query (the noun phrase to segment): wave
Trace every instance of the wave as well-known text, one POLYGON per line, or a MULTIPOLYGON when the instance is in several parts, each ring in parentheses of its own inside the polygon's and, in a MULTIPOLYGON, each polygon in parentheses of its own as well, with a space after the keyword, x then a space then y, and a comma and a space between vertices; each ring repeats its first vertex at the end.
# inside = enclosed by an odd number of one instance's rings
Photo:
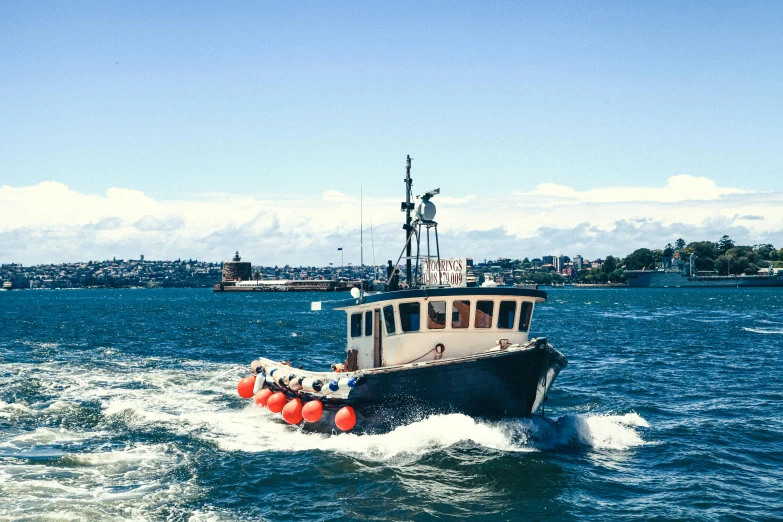
MULTIPOLYGON (((189 480, 178 482, 164 481, 165 474, 178 466, 185 470, 189 468, 188 457, 169 444, 131 446, 121 450, 90 453, 67 453, 58 459, 55 464, 20 461, 13 466, 0 466, 0 518, 23 519, 83 520, 88 519, 113 520, 145 520, 161 518, 181 510, 177 507, 184 502, 194 502, 200 493, 189 480)), ((228 518, 212 516, 201 520, 213 520, 228 518)))
POLYGON ((546 438, 553 446, 572 445, 580 445, 597 449, 625 450, 646 444, 636 428, 649 428, 649 423, 634 411, 623 415, 599 414, 583 414, 566 415, 557 419, 554 428, 546 434, 546 438))
POLYGON ((104 437, 107 432, 78 432, 72 431, 62 428, 39 427, 33 431, 17 434, 0 442, 0 448, 6 448, 21 452, 33 450, 42 446, 63 445, 70 445, 90 439, 104 437))
POLYGON ((16 417, 21 415, 30 414, 33 410, 27 406, 23 404, 19 403, 7 403, 1 400, 0 401, 0 418, 9 418, 16 417))
POLYGON ((754 328, 742 327, 743 330, 750 332, 761 334, 783 334, 783 329, 779 328, 754 328))

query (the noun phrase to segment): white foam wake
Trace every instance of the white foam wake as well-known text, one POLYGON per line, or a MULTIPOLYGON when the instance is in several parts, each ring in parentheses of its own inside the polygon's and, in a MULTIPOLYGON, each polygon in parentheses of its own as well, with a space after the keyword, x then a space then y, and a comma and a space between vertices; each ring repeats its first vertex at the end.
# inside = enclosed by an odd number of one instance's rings
MULTIPOLYGON (((46 388, 49 398, 41 402, 0 402, 0 416, 19 419, 44 413, 57 416, 77 414, 85 403, 99 404, 105 417, 137 427, 154 427, 212 442, 222 451, 255 453, 264 452, 329 452, 359 460, 392 465, 416 461, 433 453, 483 447, 488 456, 572 447, 608 451, 611 456, 645 443, 641 436, 648 422, 634 412, 623 415, 578 414, 566 415, 554 420, 535 418, 489 422, 457 414, 432 416, 381 435, 344 434, 331 436, 304 432, 281 423, 278 416, 236 397, 235 385, 240 377, 235 365, 210 363, 184 364, 179 368, 149 368, 149 358, 143 365, 119 362, 121 372, 93 367, 11 364, 13 379, 27 379, 46 388)), ((121 449, 107 444, 108 427, 100 426, 87 431, 54 427, 40 427, 31 431, 0 433, 0 451, 13 456, 34 455, 62 458, 60 465, 33 460, 0 463, 0 517, 13 519, 52 513, 63 519, 146 519, 171 510, 171 499, 179 499, 186 504, 201 493, 192 478, 170 484, 161 479, 173 469, 189 469, 191 456, 171 444, 133 444, 121 449)), ((208 510, 194 514, 194 520, 217 520, 233 518, 233 514, 208 510)), ((9 377, 0 377, 0 385, 9 384, 9 377)))
POLYGON ((384 434, 372 435, 341 434, 332 436, 308 433, 285 425, 272 418, 272 414, 250 405, 246 410, 221 414, 214 419, 210 430, 201 436, 210 438, 225 450, 253 452, 280 451, 285 452, 317 450, 349 455, 372 461, 387 461, 405 457, 413 459, 463 443, 492 450, 507 452, 525 452, 556 448, 560 446, 581 446, 597 449, 625 450, 645 443, 636 429, 650 425, 636 413, 621 415, 566 415, 555 421, 541 418, 512 419, 495 422, 477 420, 462 414, 435 415, 384 434))
MULTIPOLYGON (((169 369, 149 369, 112 373, 104 369, 63 368, 56 365, 44 369, 56 384, 59 393, 55 401, 36 405, 0 404, 0 414, 22 414, 26 411, 59 410, 71 404, 98 400, 105 416, 121 416, 124 422, 134 425, 160 425, 173 432, 209 440, 225 450, 254 452, 273 451, 287 452, 317 450, 342 453, 382 461, 406 454, 413 457, 464 443, 499 451, 518 452, 569 445, 580 445, 590 448, 624 450, 644 443, 638 429, 649 426, 636 412, 620 415, 585 414, 566 415, 554 421, 537 418, 489 422, 458 414, 436 415, 381 435, 363 435, 347 434, 332 436, 303 432, 282 423, 268 411, 254 406, 250 400, 245 408, 237 408, 235 385, 239 377, 235 365, 203 363, 198 366, 169 369)), ((32 444, 66 442, 76 435, 60 430, 44 429, 9 440, 0 436, 0 445, 25 446, 24 438, 29 437, 32 444)), ((101 433, 79 433, 78 437, 103 437, 101 433)))
POLYGON ((245 410, 224 414, 215 419, 211 430, 203 436, 211 438, 222 448, 231 451, 263 452, 270 451, 292 452, 317 450, 350 455, 375 461, 387 461, 401 456, 416 457, 464 442, 496 450, 511 451, 531 451, 532 448, 517 445, 499 426, 476 421, 468 416, 457 414, 431 416, 421 421, 406 425, 384 434, 350 434, 330 435, 310 433, 282 424, 267 411, 251 406, 245 410))

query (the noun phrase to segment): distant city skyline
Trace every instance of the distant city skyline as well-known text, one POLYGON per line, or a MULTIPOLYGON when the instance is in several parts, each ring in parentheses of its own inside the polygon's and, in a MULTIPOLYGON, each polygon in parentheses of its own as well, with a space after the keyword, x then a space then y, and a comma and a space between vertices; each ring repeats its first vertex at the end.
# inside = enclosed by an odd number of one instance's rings
POLYGON ((718 2, 630 4, 427 3, 308 5, 243 4, 224 7, 180 2, 128 6, 88 2, 67 4, 18 4, 6 10, 0 25, 0 262, 44 263, 123 257, 229 259, 236 249, 259 263, 317 264, 340 263, 359 263, 359 192, 364 194, 364 261, 371 264, 373 240, 377 264, 398 255, 403 242, 400 226, 405 154, 413 156, 414 193, 442 187, 435 200, 446 255, 479 258, 560 254, 590 258, 626 254, 641 246, 660 247, 680 236, 689 241, 730 235, 739 243, 783 243, 783 148, 781 63, 783 4, 718 2))

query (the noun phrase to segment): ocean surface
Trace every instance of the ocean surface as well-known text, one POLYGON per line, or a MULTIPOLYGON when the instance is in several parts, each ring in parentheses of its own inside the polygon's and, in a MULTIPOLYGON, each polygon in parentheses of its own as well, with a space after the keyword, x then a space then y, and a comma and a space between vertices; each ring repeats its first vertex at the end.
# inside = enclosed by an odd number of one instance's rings
POLYGON ((317 370, 344 359, 345 312, 310 312, 310 301, 332 298, 334 294, 214 294, 210 289, 18 291, 0 293, 0 520, 281 520, 783 520, 783 291, 777 289, 550 289, 548 303, 537 306, 530 335, 544 336, 570 359, 546 402, 546 417, 489 422, 460 415, 433 416, 383 435, 324 435, 304 433, 282 424, 235 393, 244 366, 259 355, 283 359, 317 370))

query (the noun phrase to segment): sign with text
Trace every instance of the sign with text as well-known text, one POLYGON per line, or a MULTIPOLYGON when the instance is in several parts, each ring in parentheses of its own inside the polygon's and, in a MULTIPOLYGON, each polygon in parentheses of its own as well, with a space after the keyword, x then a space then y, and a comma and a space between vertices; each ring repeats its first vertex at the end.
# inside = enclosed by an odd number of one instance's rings
POLYGON ((467 263, 467 258, 440 258, 440 267, 437 259, 422 260, 422 285, 447 285, 457 287, 466 287, 467 263))

